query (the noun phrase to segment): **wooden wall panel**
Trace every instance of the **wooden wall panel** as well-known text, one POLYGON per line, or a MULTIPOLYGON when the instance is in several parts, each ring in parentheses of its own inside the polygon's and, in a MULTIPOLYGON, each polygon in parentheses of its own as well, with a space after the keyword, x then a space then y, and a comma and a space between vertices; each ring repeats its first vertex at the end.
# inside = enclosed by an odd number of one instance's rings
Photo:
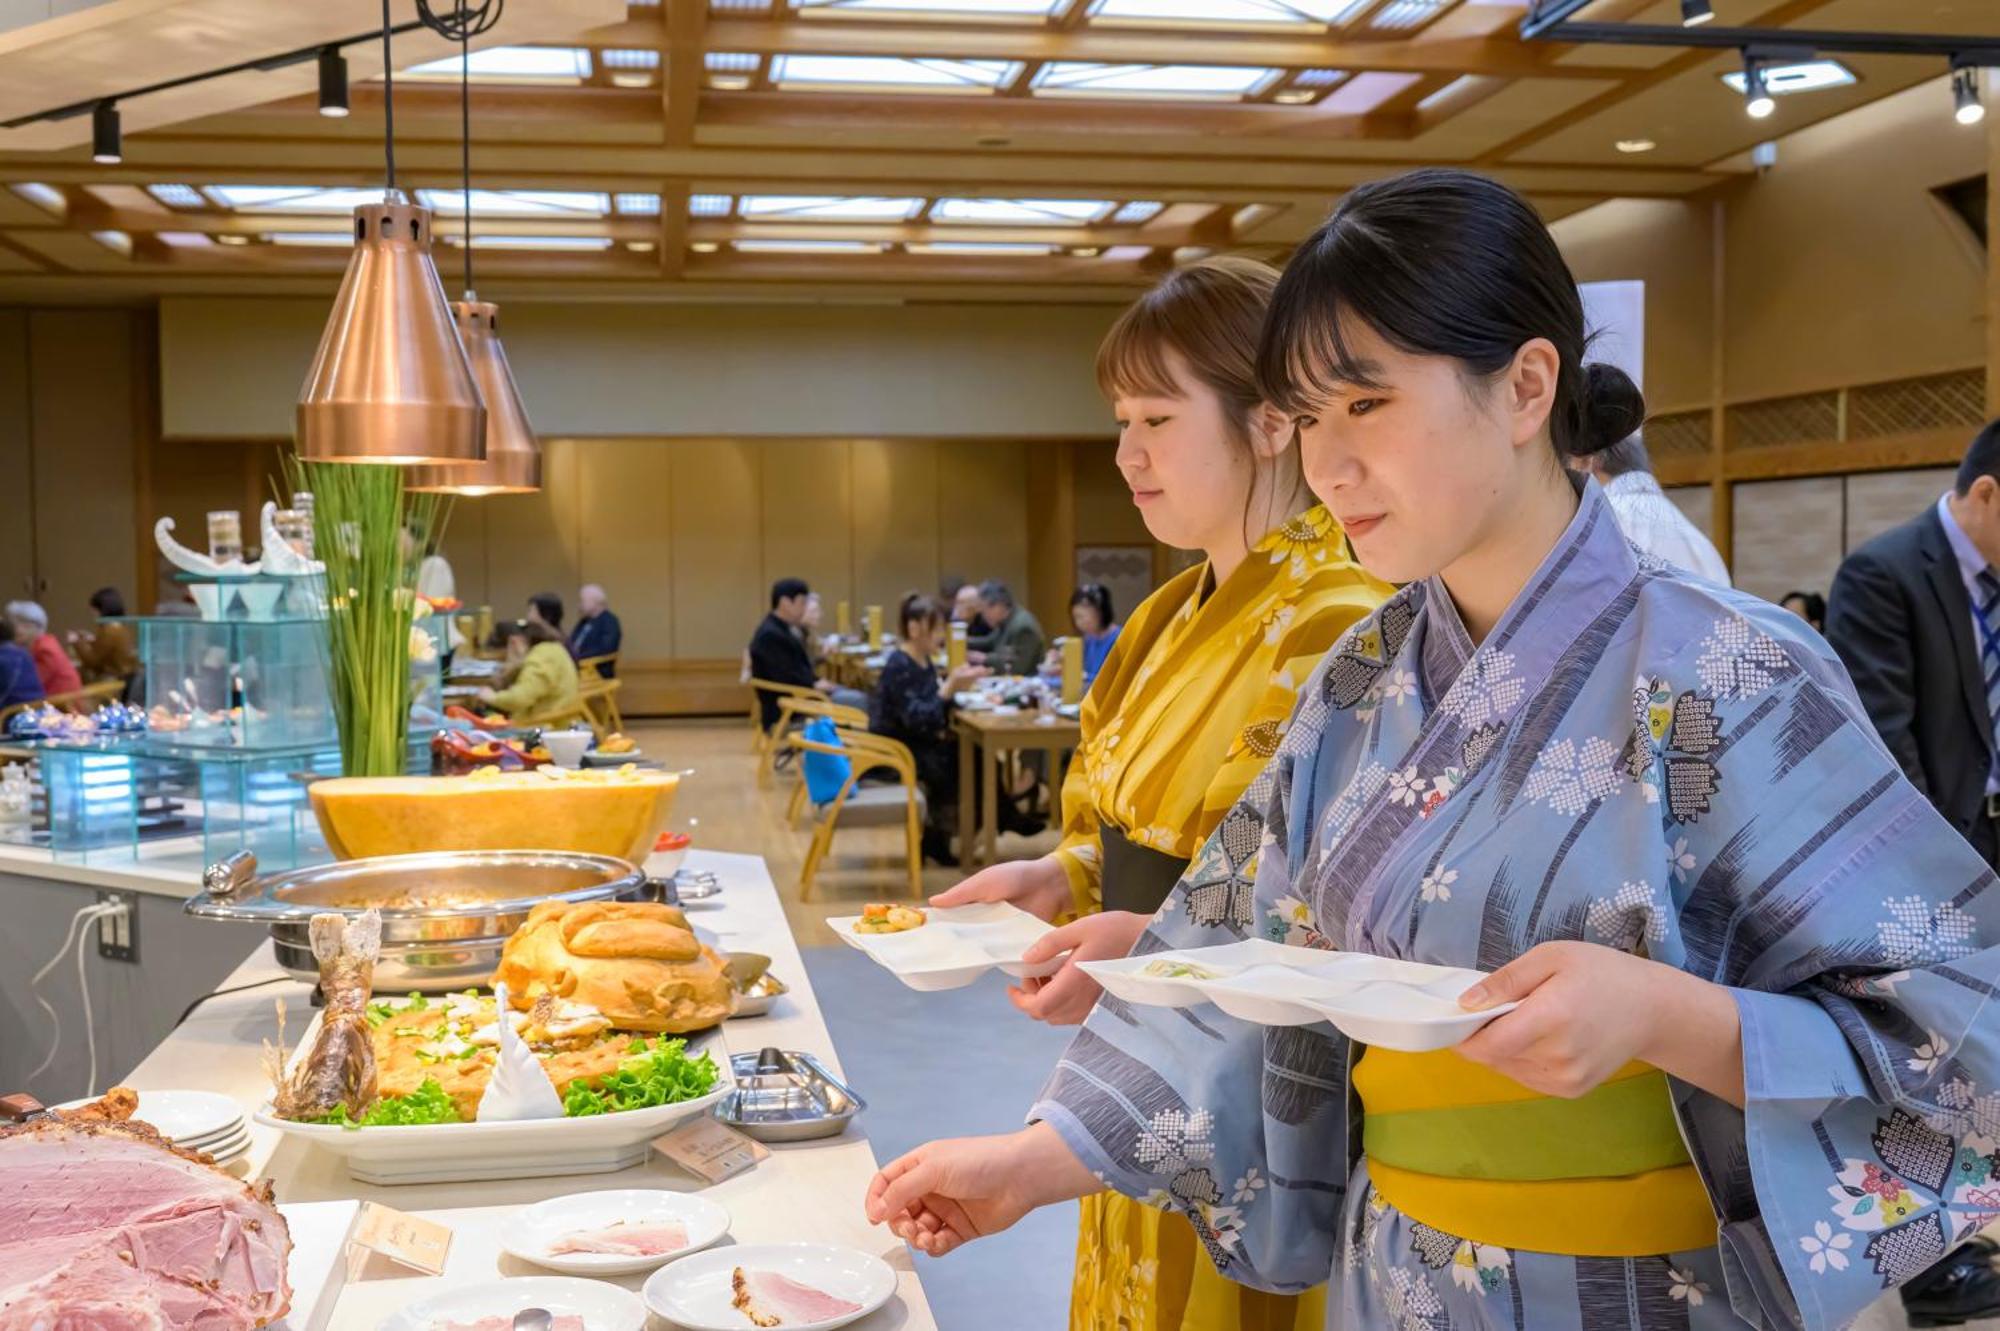
POLYGON ((1712 485, 1698 485, 1676 486, 1666 488, 1664 493, 1696 527, 1713 538, 1713 501, 1714 493, 1712 485))
POLYGON ((1792 589, 1825 591, 1843 555, 1842 477, 1826 477, 1737 484, 1733 504, 1734 535, 1733 582, 1741 589, 1774 601, 1792 589))
POLYGON ((441 552, 452 566, 457 596, 467 606, 473 608, 491 604, 488 547, 489 514, 497 497, 458 498, 452 502, 441 552))
POLYGON ((1087 441, 1077 444, 1076 477, 1076 513, 1077 543, 1086 545, 1148 543, 1153 540, 1136 505, 1132 501, 1130 490, 1116 464, 1116 443, 1114 439, 1087 441))
MULTIPOLYGON (((24 309, 0 309, 0 479, 0 489, 17 498, 27 491, 32 475, 28 363, 28 312, 24 309)), ((34 588, 34 538, 35 514, 31 505, 12 503, 7 521, 0 522, 0 600, 33 594, 34 588)))
POLYGON ((544 488, 539 494, 490 496, 472 502, 487 506, 486 595, 499 622, 517 618, 524 612, 527 596, 542 591, 554 591, 562 597, 567 611, 573 610, 580 569, 581 487, 579 445, 567 440, 544 440, 544 488))
POLYGON ((807 580, 823 601, 822 633, 835 631, 835 608, 841 600, 853 601, 853 489, 849 441, 772 439, 760 441, 761 582, 767 587, 780 577, 798 576, 807 580))
MULTIPOLYGON (((855 440, 853 451, 855 589, 857 606, 881 604, 887 617, 900 598, 910 590, 930 590, 937 582, 940 516, 939 445, 929 440, 867 440, 855 440)), ((977 496, 968 496, 952 510, 955 522, 982 521, 977 496)))
POLYGON ((31 428, 36 458, 34 473, 35 531, 42 600, 57 630, 88 620, 87 597, 98 587, 111 584, 129 592, 136 563, 136 455, 143 427, 137 417, 136 316, 126 310, 35 310, 28 316, 31 428))
POLYGON ((928 580, 913 585, 930 592, 945 573, 962 574, 975 582, 996 576, 1007 583, 1017 599, 1026 605, 1030 592, 1028 582, 1028 502, 1027 469, 1033 459, 1044 459, 1052 446, 1011 441, 942 443, 938 452, 939 540, 936 567, 928 580))
POLYGON ((666 506, 671 568, 674 655, 682 659, 739 658, 768 602, 761 570, 759 455, 755 440, 706 440, 661 444, 671 459, 666 506))
MULTIPOLYGON (((578 581, 602 584, 623 627, 623 659, 662 659, 676 655, 672 617, 674 552, 661 533, 663 507, 672 486, 672 451, 655 439, 580 441, 572 445, 579 462, 580 568, 578 581)), ((574 601, 575 592, 567 592, 565 601, 574 601)))
POLYGON ((1954 468, 1928 468, 1916 470, 1854 475, 1847 478, 1846 549, 1851 550, 1879 534, 1913 518, 1936 501, 1955 482, 1954 468))

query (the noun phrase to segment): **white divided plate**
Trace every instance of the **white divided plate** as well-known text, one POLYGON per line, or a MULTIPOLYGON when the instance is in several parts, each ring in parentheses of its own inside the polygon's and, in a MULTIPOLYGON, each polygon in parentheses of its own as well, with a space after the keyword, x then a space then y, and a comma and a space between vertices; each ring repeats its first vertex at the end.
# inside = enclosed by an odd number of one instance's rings
POLYGON ((853 1249, 821 1244, 799 1243, 734 1246, 716 1249, 675 1262, 654 1273, 641 1292, 648 1308, 663 1319, 692 1331, 741 1331, 750 1325, 748 1318, 733 1306, 732 1280, 735 1269, 776 1274, 858 1306, 856 1311, 810 1322, 783 1322, 788 1331, 829 1331, 860 1319, 884 1306, 896 1294, 897 1276, 883 1259, 853 1249))
MULTIPOLYGON (((242 1107, 229 1096, 198 1090, 149 1090, 139 1092, 139 1103, 132 1117, 152 1126, 164 1136, 179 1144, 191 1144, 205 1138, 213 1138, 243 1124, 242 1107)), ((56 1107, 62 1109, 74 1109, 97 1102, 93 1100, 77 1100, 56 1107)))
POLYGON ((1030 967, 1018 960, 1024 950, 1053 927, 1034 916, 1007 903, 981 903, 951 908, 924 907, 928 922, 916 929, 894 934, 859 934, 854 929, 861 916, 832 917, 826 922, 841 939, 866 953, 912 989, 928 992, 968 986, 987 970, 995 967, 1014 977, 1053 975, 1062 966, 1062 957, 1030 967))
POLYGON ((1421 1052, 1455 1046, 1495 1017, 1514 1009, 1512 1003, 1472 1012, 1459 1008, 1458 995, 1483 978, 1482 972, 1354 953, 1292 947, 1259 938, 1216 947, 1171 951, 1082 964, 1082 968, 1114 996, 1139 1005, 1187 1007, 1210 1001, 1230 1015, 1260 1025, 1293 1026, 1327 1021, 1352 1040, 1393 1050, 1421 1052), (1198 974, 1176 975, 1152 973, 1179 964, 1200 968, 1198 974))
POLYGON ((660 1190, 609 1190, 558 1197, 527 1208, 502 1228, 500 1240, 504 1250, 521 1259, 569 1274, 600 1277, 643 1273, 710 1246, 729 1233, 730 1213, 717 1203, 696 1196, 660 1190), (549 1247, 570 1234, 607 1228, 622 1221, 633 1225, 674 1221, 686 1228, 687 1247, 656 1256, 623 1256, 599 1253, 552 1254, 549 1247))
POLYGON ((582 1317, 584 1331, 644 1331, 647 1311, 639 1299, 628 1291, 601 1282, 562 1277, 524 1277, 485 1282, 446 1291, 407 1305, 379 1325, 378 1331, 430 1331, 442 1321, 470 1322, 497 1316, 509 1321, 520 1311, 540 1307, 557 1316, 568 1314, 582 1317))
MULTIPOLYGON (((370 1184, 460 1182, 614 1172, 645 1161, 652 1141, 678 1124, 706 1114, 733 1089, 727 1053, 719 1041, 706 1038, 690 1052, 710 1054, 719 1069, 716 1085, 708 1095, 680 1103, 588 1116, 533 1120, 350 1128, 293 1122, 278 1117, 267 1100, 253 1116, 253 1121, 345 1157, 349 1176, 370 1184)), ((321 1020, 317 1014, 305 1030, 287 1068, 294 1067, 312 1046, 321 1020)))

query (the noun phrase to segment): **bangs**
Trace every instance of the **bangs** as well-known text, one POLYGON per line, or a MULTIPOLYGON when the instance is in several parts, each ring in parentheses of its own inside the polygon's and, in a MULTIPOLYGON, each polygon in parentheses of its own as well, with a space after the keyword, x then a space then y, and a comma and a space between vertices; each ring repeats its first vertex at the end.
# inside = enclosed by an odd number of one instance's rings
POLYGON ((1152 292, 1123 312, 1100 345, 1095 366, 1097 385, 1107 402, 1122 397, 1153 396, 1179 398, 1185 394, 1168 361, 1169 351, 1187 357, 1175 344, 1159 301, 1152 292))
POLYGON ((1280 278, 1258 351, 1257 378, 1263 397, 1291 416, 1311 414, 1338 393, 1356 388, 1382 388, 1379 365, 1356 354, 1353 345, 1356 328, 1369 327, 1394 345, 1399 340, 1354 306, 1339 247, 1323 244, 1300 252, 1280 278))

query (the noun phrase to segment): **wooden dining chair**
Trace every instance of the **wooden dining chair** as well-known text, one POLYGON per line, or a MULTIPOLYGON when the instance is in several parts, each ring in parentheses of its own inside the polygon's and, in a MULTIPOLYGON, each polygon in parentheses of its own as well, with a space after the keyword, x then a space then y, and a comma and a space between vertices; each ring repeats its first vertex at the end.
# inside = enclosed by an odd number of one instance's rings
POLYGON ((63 711, 85 713, 94 712, 108 703, 122 698, 126 687, 123 680, 111 679, 87 685, 80 689, 47 696, 43 699, 13 704, 0 710, 0 732, 4 732, 5 725, 14 715, 30 709, 38 710, 50 704, 63 711))
MULTIPOLYGON (((788 697, 780 701, 780 715, 775 732, 779 736, 789 735, 815 717, 831 719, 837 729, 868 730, 868 720, 866 712, 834 702, 822 695, 816 693, 810 697, 788 697)), ((787 813, 788 822, 796 824, 807 799, 805 783, 801 780, 795 789, 787 813)), ((771 758, 760 771, 759 785, 767 785, 775 772, 775 755, 781 748, 774 745, 771 758)))
POLYGON ((622 732, 622 720, 617 697, 624 681, 616 677, 606 678, 593 672, 579 680, 579 701, 597 737, 601 740, 612 734, 622 732))
POLYGON ((892 826, 900 820, 905 828, 908 874, 912 898, 922 899, 922 831, 927 810, 924 792, 918 782, 913 754, 902 742, 859 729, 837 728, 840 744, 825 744, 795 732, 785 734, 782 742, 800 753, 820 753, 849 758, 851 771, 833 800, 815 807, 812 836, 800 874, 800 901, 809 900, 818 870, 825 859, 837 826, 892 826), (894 775, 894 783, 859 784, 863 775, 886 772, 894 775))
POLYGON ((781 708, 784 700, 789 698, 823 700, 826 696, 813 688, 770 681, 752 677, 747 681, 752 691, 750 718, 753 731, 752 751, 757 756, 757 782, 760 786, 769 785, 770 769, 782 747, 776 739, 786 731, 781 710, 778 723, 767 729, 762 723, 762 699, 767 693, 777 699, 781 708))
POLYGON ((606 677, 603 667, 608 664, 612 666, 614 676, 618 653, 614 652, 591 657, 578 659, 577 664, 580 676, 586 679, 606 677))

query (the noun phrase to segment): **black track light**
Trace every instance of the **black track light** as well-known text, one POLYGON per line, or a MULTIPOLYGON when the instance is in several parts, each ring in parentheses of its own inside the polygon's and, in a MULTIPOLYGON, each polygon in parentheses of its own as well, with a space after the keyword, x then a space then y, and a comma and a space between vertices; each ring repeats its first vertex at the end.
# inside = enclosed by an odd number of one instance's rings
POLYGON ((114 102, 106 100, 95 104, 92 115, 93 160, 100 164, 119 164, 122 160, 122 135, 120 114, 114 102))
POLYGON ((1746 112, 1751 118, 1760 120, 1770 117, 1776 109, 1776 103, 1768 87, 1761 64, 1746 52, 1744 62, 1746 112))
POLYGON ((349 113, 349 92, 347 63, 337 47, 326 47, 318 56, 319 114, 329 117, 346 117, 349 113))
POLYGON ((1981 98, 1978 71, 1972 68, 1961 68, 1953 74, 1953 89, 1955 109, 1955 118, 1959 124, 1968 126, 1977 125, 1985 118, 1986 111, 1981 98))
POLYGON ((1681 0, 1682 26, 1687 27, 1694 27, 1713 21, 1714 13, 1710 0, 1681 0))

